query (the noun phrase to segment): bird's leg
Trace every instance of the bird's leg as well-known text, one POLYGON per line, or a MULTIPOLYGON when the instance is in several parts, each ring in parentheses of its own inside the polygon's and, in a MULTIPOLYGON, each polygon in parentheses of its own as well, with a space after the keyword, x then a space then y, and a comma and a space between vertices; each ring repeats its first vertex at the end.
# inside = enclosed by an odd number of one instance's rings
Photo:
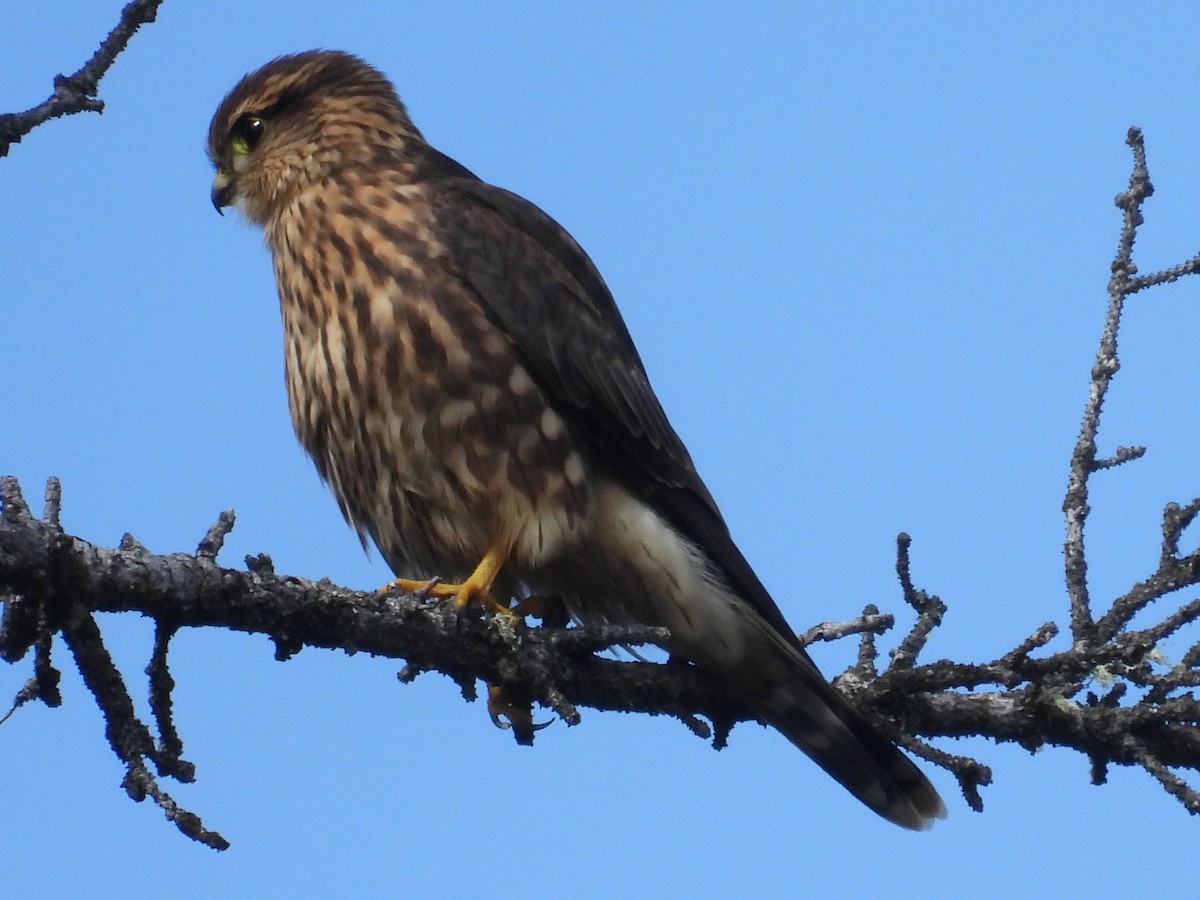
POLYGON ((442 587, 453 589, 454 604, 458 608, 464 608, 475 600, 481 601, 494 612, 500 610, 507 612, 507 608, 500 605, 490 594, 492 585, 500 570, 507 561, 510 551, 497 539, 489 548, 470 576, 459 585, 446 585, 442 587))
POLYGON ((488 711, 494 725, 503 730, 513 729, 519 744, 532 745, 534 733, 548 727, 553 721, 538 723, 533 721, 532 703, 527 700, 519 701, 512 697, 504 688, 489 684, 487 705, 488 711))
POLYGON ((493 582, 509 556, 509 549, 498 539, 489 548, 470 576, 459 584, 446 584, 435 578, 427 581, 398 578, 384 586, 383 591, 395 589, 420 593, 426 596, 452 598, 456 607, 461 609, 473 602, 480 602, 491 612, 511 612, 508 608, 497 602, 490 593, 493 582))
MULTIPOLYGON (((398 578, 384 586, 383 591, 398 589, 434 597, 452 598, 455 608, 464 608, 473 601, 482 602, 489 612, 521 617, 529 613, 520 604, 511 609, 498 603, 490 594, 492 584, 509 555, 509 551, 498 539, 489 548, 470 576, 459 584, 445 584, 435 578, 426 581, 398 578)), ((493 723, 501 729, 513 729, 520 744, 533 744, 533 733, 547 726, 551 723, 534 723, 532 713, 532 704, 528 701, 520 702, 511 697, 508 691, 498 685, 488 684, 487 708, 493 723)), ((526 603, 532 602, 540 609, 539 598, 527 598, 526 603)))

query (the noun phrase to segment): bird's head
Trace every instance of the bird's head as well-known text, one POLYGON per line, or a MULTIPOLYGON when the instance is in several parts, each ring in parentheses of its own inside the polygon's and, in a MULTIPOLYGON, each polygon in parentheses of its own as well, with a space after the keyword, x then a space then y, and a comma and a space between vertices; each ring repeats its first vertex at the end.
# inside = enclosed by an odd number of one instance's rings
POLYGON ((404 157, 406 146, 422 141, 391 84, 380 72, 353 55, 334 51, 311 51, 277 58, 242 78, 220 104, 210 124, 206 150, 215 169, 211 197, 217 210, 233 205, 258 225, 268 225, 289 201, 342 166, 368 163, 381 157, 404 157))

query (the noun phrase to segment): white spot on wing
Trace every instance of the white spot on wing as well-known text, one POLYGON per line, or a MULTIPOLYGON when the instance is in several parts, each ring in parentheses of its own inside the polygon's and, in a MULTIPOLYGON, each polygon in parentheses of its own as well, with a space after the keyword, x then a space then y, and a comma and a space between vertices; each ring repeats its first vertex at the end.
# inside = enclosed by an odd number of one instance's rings
POLYGON ((445 428, 453 428, 460 427, 475 413, 475 406, 473 401, 462 399, 448 401, 444 404, 438 414, 438 423, 445 428))
POLYGON ((551 408, 547 407, 542 414, 540 422, 540 429, 545 438, 550 441, 556 441, 561 438, 564 432, 564 424, 562 419, 551 408))
POLYGON ((519 366, 515 366, 509 378, 508 385, 511 392, 519 396, 526 394, 531 392, 534 386, 532 381, 528 374, 523 367, 519 366))
POLYGON ((582 459, 577 452, 572 451, 567 457, 564 463, 564 473, 568 481, 574 486, 580 486, 584 481, 585 477, 585 473, 582 459))

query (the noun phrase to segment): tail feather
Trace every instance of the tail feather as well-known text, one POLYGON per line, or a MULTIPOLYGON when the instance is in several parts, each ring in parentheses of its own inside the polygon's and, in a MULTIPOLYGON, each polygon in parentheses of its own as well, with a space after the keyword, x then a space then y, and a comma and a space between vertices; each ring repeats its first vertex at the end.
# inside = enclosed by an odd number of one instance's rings
POLYGON ((841 694, 819 676, 802 685, 794 683, 781 692, 778 688, 761 708, 761 714, 779 731, 864 804, 886 819, 909 829, 922 830, 931 826, 934 820, 946 817, 946 808, 936 790, 917 766, 900 750, 864 719, 841 694))
POLYGON ((864 718, 839 691, 827 682, 804 651, 773 635, 772 652, 751 656, 734 672, 724 673, 747 689, 757 713, 869 808, 897 825, 914 830, 924 830, 946 815, 946 807, 936 790, 914 762, 864 718))

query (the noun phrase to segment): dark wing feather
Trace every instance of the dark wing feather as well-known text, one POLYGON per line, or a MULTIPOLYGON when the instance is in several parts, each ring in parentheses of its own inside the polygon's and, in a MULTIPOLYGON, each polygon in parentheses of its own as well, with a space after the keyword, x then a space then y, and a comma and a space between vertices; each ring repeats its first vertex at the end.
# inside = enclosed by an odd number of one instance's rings
POLYGON ((512 193, 474 179, 454 176, 426 181, 442 241, 446 242, 461 271, 457 273, 476 295, 495 322, 510 336, 523 362, 559 411, 575 421, 599 459, 604 459, 680 531, 701 547, 725 573, 734 589, 797 648, 794 632, 731 538, 723 518, 651 388, 641 360, 611 294, 592 261, 562 226, 533 204, 512 193))

